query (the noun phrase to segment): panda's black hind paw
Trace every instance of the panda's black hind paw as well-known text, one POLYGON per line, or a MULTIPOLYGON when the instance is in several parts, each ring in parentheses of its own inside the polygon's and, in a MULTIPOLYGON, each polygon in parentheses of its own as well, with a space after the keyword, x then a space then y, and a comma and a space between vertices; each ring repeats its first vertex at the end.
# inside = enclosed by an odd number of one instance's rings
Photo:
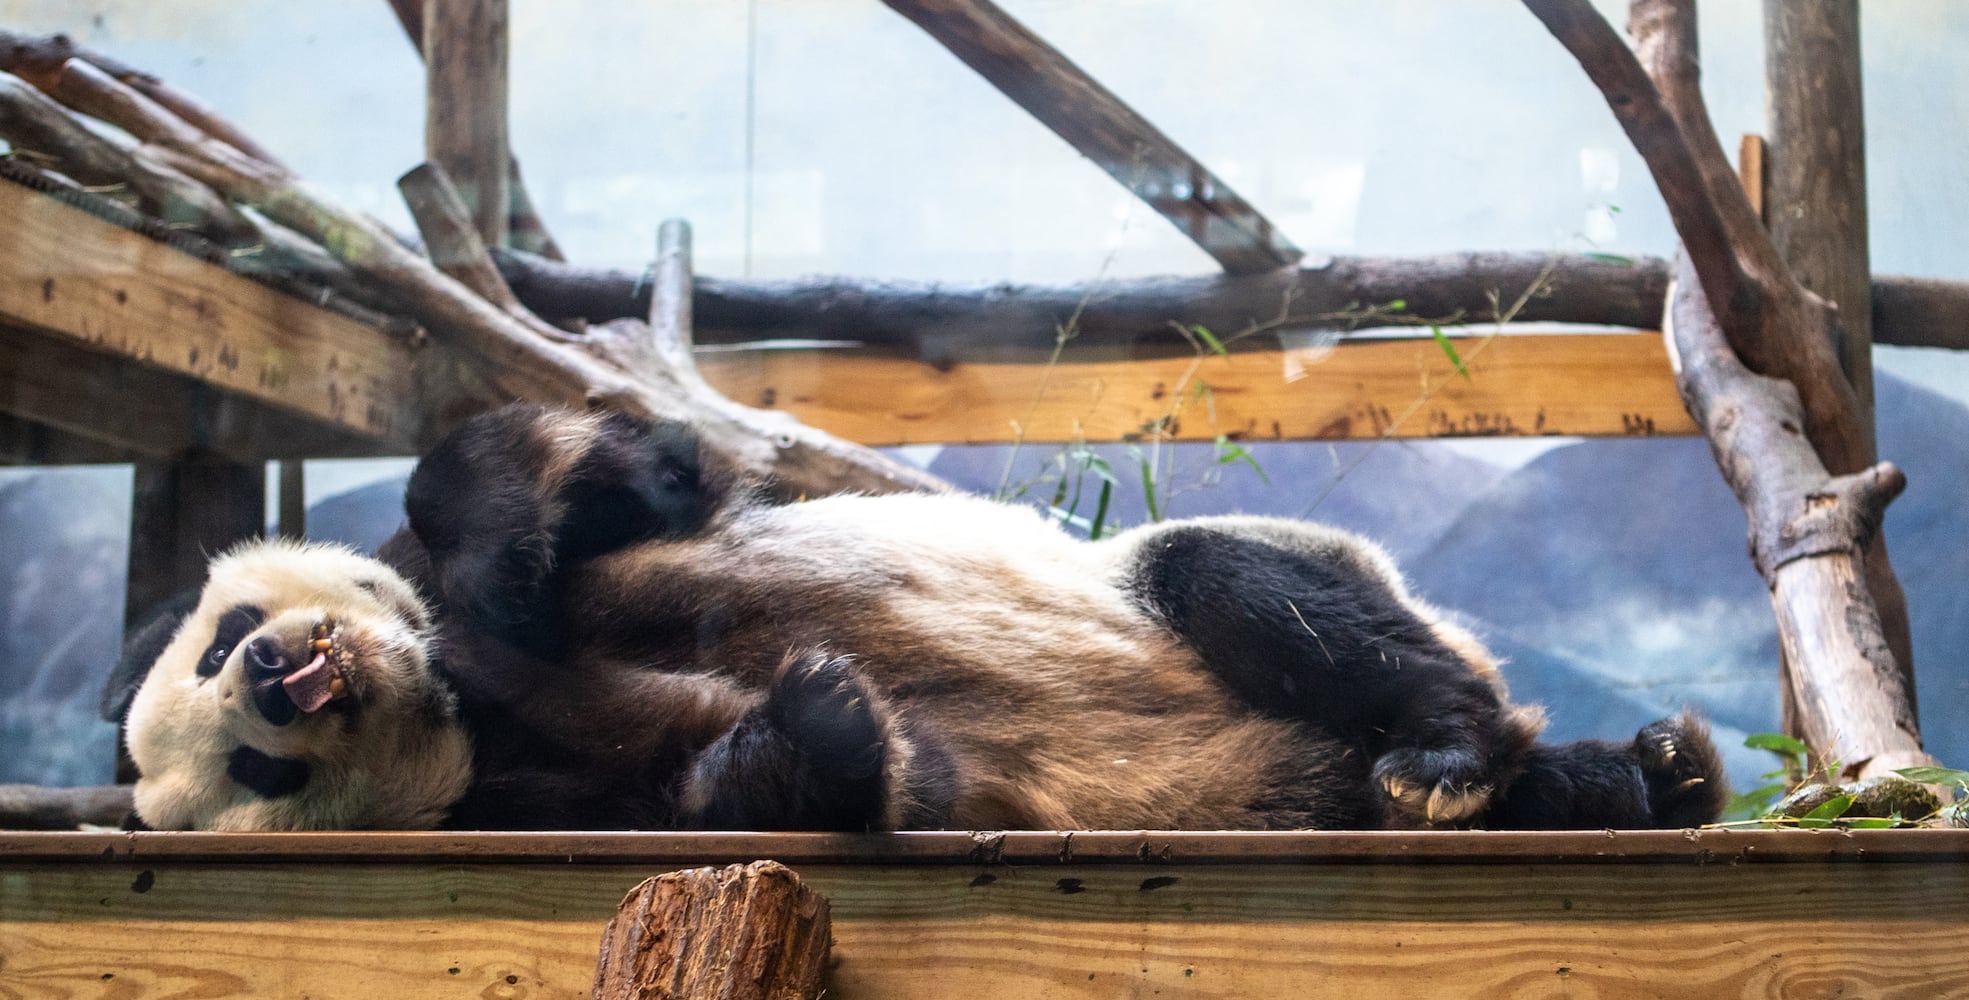
POLYGON ((1373 771, 1374 783, 1387 794, 1387 825, 1396 828, 1423 828, 1457 823, 1485 810, 1494 790, 1488 770, 1477 754, 1460 750, 1432 750, 1404 748, 1386 752, 1376 761, 1373 771))
POLYGON ((825 829, 861 829, 880 822, 885 803, 885 771, 889 725, 886 704, 865 687, 853 656, 832 656, 821 650, 798 655, 783 666, 773 682, 763 709, 768 723, 792 749, 804 777, 802 795, 810 820, 825 829))
POLYGON ((1640 767, 1653 824, 1661 828, 1692 827, 1715 821, 1728 797, 1728 787, 1721 758, 1713 745, 1706 724, 1691 712, 1680 716, 1659 720, 1641 729, 1633 742, 1633 752, 1640 767))

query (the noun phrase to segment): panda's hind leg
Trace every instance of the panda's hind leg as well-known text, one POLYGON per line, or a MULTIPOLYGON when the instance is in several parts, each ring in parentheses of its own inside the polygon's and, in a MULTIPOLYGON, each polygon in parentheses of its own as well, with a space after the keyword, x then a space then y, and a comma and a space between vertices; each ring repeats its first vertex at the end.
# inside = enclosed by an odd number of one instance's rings
POLYGON ((1706 725, 1691 712, 1649 723, 1629 742, 1590 739, 1535 746, 1517 776, 1496 797, 1479 822, 1494 829, 1690 828, 1716 821, 1729 795, 1722 759, 1711 741, 1706 725))
POLYGON ((1496 788, 1514 774, 1542 725, 1542 715, 1505 704, 1487 659, 1475 663, 1447 641, 1405 589, 1384 555, 1359 538, 1319 526, 1252 518, 1225 518, 1164 525, 1138 536, 1130 575, 1139 598, 1191 647, 1222 681, 1255 709, 1281 717, 1304 720, 1366 751, 1374 761, 1373 779, 1386 794, 1385 825, 1415 827, 1458 823, 1484 810, 1496 788))
POLYGON ((790 657, 776 675, 763 702, 696 757, 682 787, 683 825, 702 829, 867 831, 938 825, 954 796, 954 772, 936 742, 915 731, 862 679, 853 657, 811 651, 790 657))

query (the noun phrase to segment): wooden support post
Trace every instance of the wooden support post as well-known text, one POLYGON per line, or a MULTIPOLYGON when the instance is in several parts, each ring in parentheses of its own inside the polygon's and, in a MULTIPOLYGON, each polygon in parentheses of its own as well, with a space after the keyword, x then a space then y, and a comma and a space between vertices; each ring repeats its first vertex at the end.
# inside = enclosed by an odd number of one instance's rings
POLYGON ((1049 44, 989 0, 883 0, 890 7, 911 20, 998 89, 1151 206, 1233 274, 1267 271, 1296 262, 1303 255, 1271 222, 1181 147, 1049 44))
POLYGON ((136 463, 125 621, 126 627, 141 627, 145 612, 178 593, 201 585, 208 560, 238 542, 264 533, 266 495, 264 466, 191 456, 177 461, 136 463))
POLYGON ((292 459, 278 462, 278 486, 277 533, 282 537, 299 540, 306 538, 305 459, 292 459))
POLYGON ((1802 285, 1837 305, 1844 342, 1836 345, 1842 365, 1857 394, 1869 441, 1872 437, 1871 280, 1867 222, 1865 150, 1857 0, 1764 0, 1769 161, 1767 222, 1773 242, 1802 285))
POLYGON ((810 1000, 820 996, 831 947, 830 907, 827 898, 804 885, 793 871, 776 862, 763 861, 717 869, 702 867, 649 878, 626 896, 604 931, 591 997, 595 1000, 810 1000))
POLYGON ((425 0, 422 39, 427 71, 426 158, 441 165, 458 186, 483 242, 503 246, 508 240, 508 179, 510 170, 507 119, 508 0, 425 0))
MULTIPOLYGON (((1765 214, 1772 242, 1801 285, 1837 306, 1838 323, 1829 326, 1838 363, 1852 389, 1860 451, 1858 462, 1827 462, 1838 473, 1852 472, 1877 457, 1873 411, 1871 275, 1867 217, 1858 0, 1764 0, 1768 123, 1768 188, 1765 214)), ((1888 646, 1900 665, 1903 683, 1912 700, 1915 690, 1911 639, 1904 592, 1892 571, 1884 538, 1876 536, 1867 546, 1865 581, 1875 600, 1888 646)))

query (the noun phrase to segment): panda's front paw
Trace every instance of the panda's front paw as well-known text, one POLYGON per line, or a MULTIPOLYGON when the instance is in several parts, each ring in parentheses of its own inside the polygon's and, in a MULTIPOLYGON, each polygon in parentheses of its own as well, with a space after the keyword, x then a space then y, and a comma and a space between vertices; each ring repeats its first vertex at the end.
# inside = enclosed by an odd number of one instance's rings
POLYGON ((1494 788, 1485 764, 1473 753, 1457 750, 1428 750, 1402 747, 1382 755, 1373 768, 1373 781, 1387 796, 1388 826, 1395 828, 1423 828, 1455 824, 1476 815, 1488 806, 1494 788))
POLYGON ((1715 821, 1729 796, 1722 761, 1709 736, 1707 726, 1690 712, 1679 717, 1661 719, 1639 730, 1632 747, 1643 777, 1651 817, 1655 826, 1665 828, 1692 827, 1715 821))
POLYGON ((782 666, 769 691, 764 709, 771 726, 789 743, 812 776, 854 797, 870 796, 879 804, 885 759, 886 725, 881 703, 866 690, 852 656, 831 656, 823 651, 813 651, 795 657, 782 666))

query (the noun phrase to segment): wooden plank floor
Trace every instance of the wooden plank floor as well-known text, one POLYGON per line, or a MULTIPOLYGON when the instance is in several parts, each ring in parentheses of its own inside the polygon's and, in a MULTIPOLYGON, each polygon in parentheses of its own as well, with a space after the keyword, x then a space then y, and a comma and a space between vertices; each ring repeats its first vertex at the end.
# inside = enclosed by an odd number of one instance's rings
POLYGON ((880 837, 725 835, 334 835, 46 834, 0 837, 0 997, 584 997, 602 927, 621 896, 644 877, 674 868, 776 857, 832 899, 837 946, 828 997, 1349 997, 1969 997, 1969 922, 1960 904, 1969 885, 1969 831, 1668 832, 1610 834, 1017 834, 1000 838, 938 833, 880 837))

